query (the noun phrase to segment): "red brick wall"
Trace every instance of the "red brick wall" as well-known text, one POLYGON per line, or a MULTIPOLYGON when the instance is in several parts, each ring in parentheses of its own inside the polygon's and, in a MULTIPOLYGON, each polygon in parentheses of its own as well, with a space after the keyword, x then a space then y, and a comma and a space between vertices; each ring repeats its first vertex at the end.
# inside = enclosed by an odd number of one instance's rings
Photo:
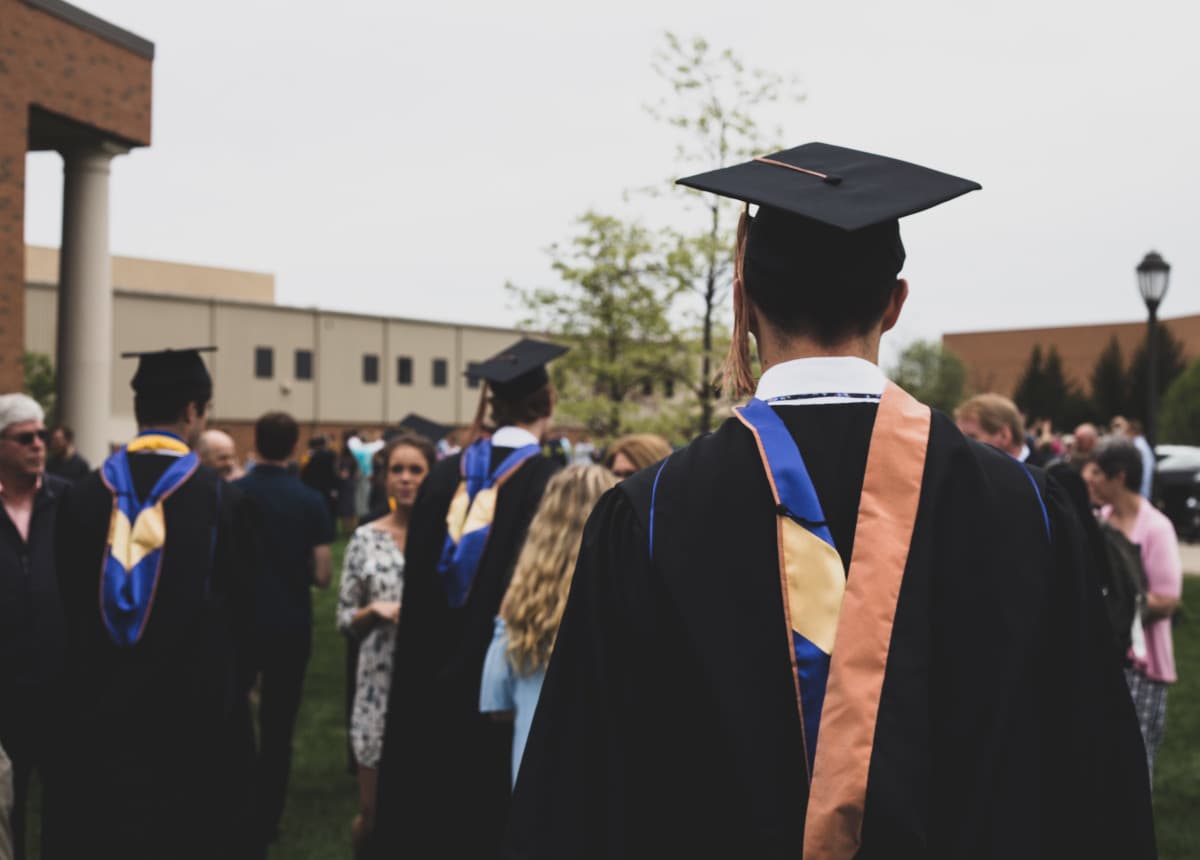
MULTIPOLYGON (((335 450, 340 450, 343 432, 348 429, 357 429, 367 438, 376 438, 382 433, 383 427, 379 425, 360 424, 300 424, 300 437, 296 453, 297 457, 307 449, 309 439, 317 434, 325 435, 335 450)), ((242 462, 254 453, 254 422, 244 421, 223 421, 217 417, 209 421, 209 427, 226 432, 234 439, 238 458, 242 462)))
POLYGON ((150 144, 152 61, 16 0, 0 0, 0 392, 20 389, 23 377, 20 360, 24 347, 24 220, 25 158, 28 142, 30 105, 67 117, 136 146, 150 144))

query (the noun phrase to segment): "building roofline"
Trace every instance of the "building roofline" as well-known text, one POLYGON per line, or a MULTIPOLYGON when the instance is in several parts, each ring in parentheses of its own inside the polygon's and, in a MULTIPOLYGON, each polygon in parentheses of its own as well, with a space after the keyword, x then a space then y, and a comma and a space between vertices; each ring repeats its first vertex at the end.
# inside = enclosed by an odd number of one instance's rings
POLYGON ((154 60, 155 47, 152 42, 62 0, 24 0, 26 5, 62 20, 148 60, 154 60))
MULTIPOLYGON (((1107 328, 1118 326, 1145 326, 1146 320, 1136 320, 1106 321, 1054 326, 1034 326, 1014 328, 956 331, 943 333, 943 338, 947 337, 968 336, 1046 331, 1056 331, 1076 329, 1107 328)), ((1160 323, 1167 323, 1185 320, 1200 319, 1200 314, 1185 314, 1179 316, 1158 318, 1160 323)))
MULTIPOLYGON (((112 290, 115 297, 148 298, 158 300, 197 304, 206 306, 223 305, 256 310, 275 311, 331 317, 339 317, 370 321, 435 326, 451 329, 460 329, 496 333, 508 333, 524 331, 516 327, 489 326, 478 324, 385 315, 325 309, 315 306, 303 306, 223 298, 161 293, 116 287, 112 290)), ((29 281, 25 286, 47 290, 57 290, 57 284, 29 281)))

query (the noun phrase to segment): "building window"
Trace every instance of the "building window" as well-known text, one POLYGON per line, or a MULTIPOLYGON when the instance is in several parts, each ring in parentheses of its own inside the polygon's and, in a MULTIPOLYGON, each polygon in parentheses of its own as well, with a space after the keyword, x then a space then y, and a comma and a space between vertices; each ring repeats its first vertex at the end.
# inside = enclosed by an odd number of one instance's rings
POLYGON ((667 399, 672 399, 675 395, 675 381, 672 379, 667 379, 664 383, 664 394, 667 399))
POLYGON ((374 384, 378 382, 379 376, 379 359, 378 355, 370 354, 364 354, 362 362, 362 379, 365 384, 374 384))
POLYGON ((467 377, 467 387, 471 389, 477 389, 480 387, 481 381, 479 377, 471 375, 467 377))
POLYGON ((265 379, 269 379, 273 378, 273 348, 269 347, 255 347, 254 373, 256 378, 265 379))
POLYGON ((432 368, 433 385, 436 387, 444 387, 447 385, 448 371, 448 364, 446 359, 433 359, 432 368))
POLYGON ((649 397, 653 395, 653 380, 648 378, 643 380, 641 390, 643 396, 649 397))
POLYGON ((311 380, 313 375, 312 364, 313 355, 311 350, 301 349, 296 349, 294 357, 294 380, 311 380))
POLYGON ((397 384, 402 385, 411 385, 413 376, 413 362, 411 357, 397 357, 397 384))

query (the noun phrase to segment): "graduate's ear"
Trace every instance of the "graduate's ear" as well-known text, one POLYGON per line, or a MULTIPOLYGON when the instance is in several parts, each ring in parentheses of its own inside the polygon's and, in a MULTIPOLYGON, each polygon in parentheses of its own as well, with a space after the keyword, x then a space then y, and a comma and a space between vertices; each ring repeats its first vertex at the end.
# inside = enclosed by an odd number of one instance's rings
POLYGON ((892 329, 896 324, 909 292, 908 282, 905 278, 898 279, 883 313, 882 320, 881 332, 886 332, 892 329))

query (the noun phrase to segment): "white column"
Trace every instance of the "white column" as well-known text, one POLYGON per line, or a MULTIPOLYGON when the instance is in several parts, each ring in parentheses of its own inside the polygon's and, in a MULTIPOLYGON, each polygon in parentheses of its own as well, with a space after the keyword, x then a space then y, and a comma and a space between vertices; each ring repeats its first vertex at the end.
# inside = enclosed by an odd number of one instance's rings
POLYGON ((77 449, 96 468, 108 454, 111 411, 111 370, 113 358, 113 306, 109 236, 109 178, 111 158, 128 150, 113 145, 95 144, 64 150, 64 197, 57 321, 57 401, 59 420, 74 429, 77 449))

